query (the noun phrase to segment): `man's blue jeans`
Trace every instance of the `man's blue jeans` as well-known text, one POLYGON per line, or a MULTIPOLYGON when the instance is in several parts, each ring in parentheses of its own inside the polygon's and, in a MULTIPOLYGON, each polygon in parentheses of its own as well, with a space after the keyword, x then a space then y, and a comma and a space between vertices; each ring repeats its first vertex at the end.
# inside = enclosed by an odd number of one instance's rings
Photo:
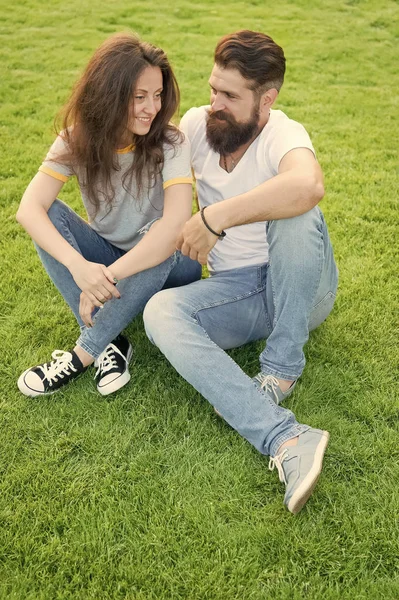
POLYGON ((149 301, 144 311, 144 321, 148 336, 160 349, 179 373, 199 391, 233 427, 262 453, 275 455, 281 444, 306 430, 308 426, 298 424, 292 412, 276 405, 224 351, 252 341, 267 338, 266 348, 259 357, 262 372, 282 379, 295 380, 300 376, 305 364, 303 347, 308 339, 310 330, 318 326, 329 314, 334 304, 338 277, 327 229, 321 211, 317 207, 303 215, 290 219, 268 222, 267 229, 269 248, 269 264, 221 272, 181 288, 161 291, 149 301))
MULTIPOLYGON (((72 310, 79 324, 81 331, 77 344, 96 359, 110 342, 140 313, 151 296, 163 288, 188 284, 201 278, 201 266, 196 262, 176 252, 163 263, 120 281, 117 286, 122 298, 107 301, 101 310, 97 310, 92 328, 86 327, 79 314, 80 295, 81 291, 75 282, 68 269, 36 245, 39 256, 50 277, 72 310)), ((61 235, 88 261, 109 265, 126 253, 114 246, 99 235, 69 207, 57 199, 49 209, 48 216, 61 235)))

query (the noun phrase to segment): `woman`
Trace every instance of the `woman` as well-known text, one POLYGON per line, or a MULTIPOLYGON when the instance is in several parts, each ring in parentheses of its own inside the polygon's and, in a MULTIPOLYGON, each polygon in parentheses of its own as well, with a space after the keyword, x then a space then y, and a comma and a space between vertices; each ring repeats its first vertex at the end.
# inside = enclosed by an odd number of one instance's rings
POLYGON ((19 377, 18 386, 22 393, 32 397, 54 392, 81 374, 95 361, 97 389, 103 395, 112 393, 130 380, 128 366, 132 353, 131 343, 119 333, 144 307, 149 298, 162 288, 186 284, 200 278, 200 265, 175 251, 175 241, 183 225, 191 216, 191 179, 189 147, 182 134, 170 121, 178 106, 179 92, 175 77, 163 51, 128 34, 117 34, 108 39, 94 54, 65 108, 63 127, 38 172, 29 185, 22 199, 16 218, 33 239, 44 267, 75 315, 81 330, 78 340, 71 351, 54 351, 50 361, 28 369, 19 377), (72 174, 77 177, 85 207, 89 217, 89 225, 57 198, 62 186, 72 174))

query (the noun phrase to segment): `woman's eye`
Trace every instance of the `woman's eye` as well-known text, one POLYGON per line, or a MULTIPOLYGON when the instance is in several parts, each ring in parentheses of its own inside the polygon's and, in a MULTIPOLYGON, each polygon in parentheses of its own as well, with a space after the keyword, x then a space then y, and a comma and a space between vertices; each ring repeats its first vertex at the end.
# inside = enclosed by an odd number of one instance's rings
POLYGON ((143 100, 144 98, 144 96, 135 96, 135 100, 143 100))

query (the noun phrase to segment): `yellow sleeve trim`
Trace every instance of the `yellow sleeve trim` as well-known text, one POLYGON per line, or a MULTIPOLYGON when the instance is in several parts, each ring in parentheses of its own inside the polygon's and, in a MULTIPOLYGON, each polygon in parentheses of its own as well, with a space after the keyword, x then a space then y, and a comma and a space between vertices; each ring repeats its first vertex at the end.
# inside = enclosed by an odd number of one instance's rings
POLYGON ((181 177, 179 178, 175 178, 167 181, 163 183, 163 189, 166 189, 171 186, 178 184, 192 184, 192 178, 190 177, 181 177))
POLYGON ((132 144, 126 147, 121 149, 117 149, 116 152, 119 154, 125 154, 131 152, 135 150, 135 146, 136 145, 132 144))
POLYGON ((69 177, 62 174, 42 165, 39 167, 39 171, 44 173, 60 181, 64 182, 64 183, 68 181, 69 177))

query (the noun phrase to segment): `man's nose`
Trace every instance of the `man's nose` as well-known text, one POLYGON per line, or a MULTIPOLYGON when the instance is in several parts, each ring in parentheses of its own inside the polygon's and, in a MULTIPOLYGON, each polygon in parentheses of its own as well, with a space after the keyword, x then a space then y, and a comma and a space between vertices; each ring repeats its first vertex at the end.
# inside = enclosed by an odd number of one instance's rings
POLYGON ((211 106, 212 110, 216 112, 216 111, 223 110, 226 108, 224 103, 219 95, 213 95, 211 99, 211 106))

